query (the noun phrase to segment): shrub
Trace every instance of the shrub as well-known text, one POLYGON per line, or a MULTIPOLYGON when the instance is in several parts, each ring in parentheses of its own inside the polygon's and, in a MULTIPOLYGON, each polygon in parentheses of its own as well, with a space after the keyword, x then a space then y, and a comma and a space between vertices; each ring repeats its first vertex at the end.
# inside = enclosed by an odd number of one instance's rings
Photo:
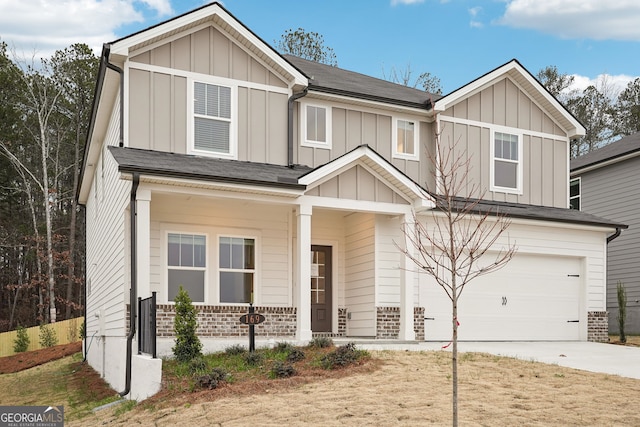
POLYGON ((287 356, 287 361, 290 362, 295 362, 299 361, 304 360, 305 356, 305 353, 301 350, 297 348, 292 348, 289 352, 287 356))
POLYGON ((239 344, 235 344, 235 345, 230 346, 225 349, 225 353, 228 355, 241 355, 245 353, 247 351, 245 347, 239 344))
POLYGON ((191 361, 195 356, 201 356, 202 345, 196 334, 197 324, 196 311, 187 292, 181 286, 175 300, 175 308, 174 331, 176 336, 175 341, 175 345, 172 349, 176 360, 183 362, 191 361))
POLYGON ((354 343, 352 342, 340 347, 324 356, 321 360, 321 365, 326 369, 334 369, 356 363, 361 358, 367 354, 366 351, 357 350, 354 343))
POLYGON ((189 361, 189 371, 193 374, 206 371, 208 367, 208 365, 205 359, 201 356, 196 356, 189 361))
POLYGON ((293 345, 287 342, 277 342, 274 348, 275 352, 284 352, 288 353, 289 352, 293 349, 293 345))
POLYGON ((26 330, 23 326, 18 326, 17 331, 17 335, 15 339, 13 348, 15 353, 25 352, 28 348, 30 341, 26 330))
POLYGON ((328 337, 314 337, 309 343, 309 347, 316 348, 328 348, 333 346, 334 344, 332 339, 328 337))
POLYGON ((228 376, 227 372, 221 368, 214 368, 210 373, 202 376, 198 377, 197 382, 198 386, 202 388, 214 389, 218 387, 219 384, 227 380, 228 376))
POLYGON ((250 352, 244 356, 244 360, 247 365, 254 366, 258 365, 263 362, 264 359, 264 355, 262 353, 250 352))
POLYGON ((39 330, 39 343, 42 348, 46 348, 51 347, 57 345, 58 341, 55 330, 51 326, 47 325, 40 325, 39 330))
POLYGON ((281 361, 275 361, 270 371, 270 376, 273 378, 285 378, 293 376, 297 373, 294 368, 290 363, 286 363, 281 361))
POLYGON ((618 280, 617 287, 617 297, 619 310, 618 315, 618 322, 620 334, 620 343, 626 343, 625 322, 626 324, 626 310, 627 300, 626 291, 624 285, 618 280))

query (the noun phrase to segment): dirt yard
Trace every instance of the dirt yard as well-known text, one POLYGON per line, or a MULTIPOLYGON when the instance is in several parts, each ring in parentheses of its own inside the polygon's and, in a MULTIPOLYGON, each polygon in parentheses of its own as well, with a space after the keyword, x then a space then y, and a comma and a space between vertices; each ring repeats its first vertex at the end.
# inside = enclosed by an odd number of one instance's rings
MULTIPOLYGON (((78 422, 68 422, 69 426, 123 425, 178 426, 245 426, 249 425, 272 426, 304 425, 311 426, 386 426, 451 425, 451 381, 450 352, 372 352, 375 361, 367 369, 357 369, 348 375, 281 387, 274 383, 256 384, 254 390, 243 388, 233 392, 233 387, 209 392, 196 392, 176 397, 148 400, 129 411, 117 414, 118 408, 101 411, 78 422)), ((640 413, 636 405, 640 400, 640 380, 629 379, 477 353, 468 353, 460 357, 460 424, 466 426, 547 426, 551 425, 574 426, 597 425, 640 426, 640 413)))
POLYGON ((77 353, 82 351, 82 340, 77 342, 50 347, 23 353, 18 353, 11 356, 0 358, 0 374, 12 373, 21 371, 27 369, 55 360, 77 353))

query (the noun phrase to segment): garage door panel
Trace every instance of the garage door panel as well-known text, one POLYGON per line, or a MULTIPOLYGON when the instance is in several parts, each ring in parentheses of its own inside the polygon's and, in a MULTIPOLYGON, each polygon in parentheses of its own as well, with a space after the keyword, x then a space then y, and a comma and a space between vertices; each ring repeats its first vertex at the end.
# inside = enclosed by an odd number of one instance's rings
MULTIPOLYGON (((504 268, 491 274, 479 277, 466 285, 458 304, 459 338, 463 340, 560 340, 579 339, 580 325, 575 322, 579 317, 581 280, 580 276, 581 262, 579 258, 521 255, 515 258, 504 268)), ((427 340, 449 340, 451 336, 451 303, 442 289, 432 280, 421 289, 420 300, 425 309, 425 335, 427 340)))

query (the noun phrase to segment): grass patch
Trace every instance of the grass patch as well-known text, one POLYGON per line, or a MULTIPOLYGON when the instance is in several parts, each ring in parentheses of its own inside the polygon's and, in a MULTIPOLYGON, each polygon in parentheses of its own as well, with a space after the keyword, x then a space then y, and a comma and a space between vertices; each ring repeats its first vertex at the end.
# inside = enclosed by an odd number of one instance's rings
POLYGON ((5 405, 33 405, 54 406, 63 405, 65 412, 65 421, 79 419, 90 413, 94 408, 120 399, 117 393, 109 387, 89 365, 82 362, 82 353, 77 353, 55 361, 16 373, 0 375, 0 401, 5 405))

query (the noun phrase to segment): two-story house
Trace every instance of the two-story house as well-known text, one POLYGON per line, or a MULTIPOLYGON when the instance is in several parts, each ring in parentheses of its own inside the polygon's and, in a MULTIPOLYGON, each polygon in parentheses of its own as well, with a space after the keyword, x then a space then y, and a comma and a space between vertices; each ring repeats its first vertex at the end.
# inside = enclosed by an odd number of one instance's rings
POLYGON ((438 144, 458 142, 471 162, 469 178, 488 191, 480 209, 498 208, 512 219, 508 238, 519 246, 517 255, 505 268, 468 286, 459 310, 461 340, 605 340, 607 331, 605 288, 606 239, 624 226, 568 208, 569 140, 584 133, 582 125, 558 103, 518 61, 512 60, 443 97, 342 69, 279 54, 216 2, 104 46, 78 197, 86 209, 87 234, 86 325, 88 362, 115 387, 133 399, 143 398, 159 389, 161 361, 137 352, 135 299, 157 293, 158 354, 170 355, 173 339, 174 298, 182 285, 198 307, 199 335, 207 350, 225 347, 232 338, 246 340, 247 329, 237 321, 251 302, 267 320, 255 328, 260 339, 307 341, 317 334, 407 340, 450 340, 451 305, 434 281, 418 273, 395 245, 404 245, 403 224, 410 226, 415 212, 420 221, 430 222, 433 203, 425 189, 434 189, 437 180, 429 161, 438 144))
POLYGON ((612 333, 619 333, 618 314, 617 284, 621 283, 625 288, 627 296, 627 310, 625 328, 627 334, 640 334, 640 265, 637 261, 640 254, 640 217, 637 212, 640 201, 640 133, 636 133, 620 139, 601 148, 571 160, 571 194, 572 208, 613 219, 629 225, 629 229, 608 246, 607 269, 607 310, 609 314, 609 328, 612 333))

